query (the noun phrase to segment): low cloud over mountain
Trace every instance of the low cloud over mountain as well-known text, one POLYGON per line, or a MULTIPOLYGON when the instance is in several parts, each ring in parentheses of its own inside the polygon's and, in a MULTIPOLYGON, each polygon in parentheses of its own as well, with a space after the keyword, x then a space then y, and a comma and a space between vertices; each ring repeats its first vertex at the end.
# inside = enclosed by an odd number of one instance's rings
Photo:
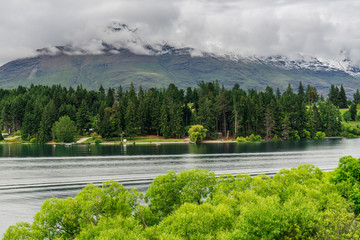
POLYGON ((307 1, 279 0, 275 1, 259 0, 254 1, 216 0, 205 1, 159 0, 155 1, 141 0, 126 1, 122 0, 107 0, 99 2, 94 0, 62 1, 13 0, 4 2, 0 10, 0 64, 19 58, 37 55, 34 50, 48 46, 72 46, 80 54, 84 52, 98 54, 102 52, 103 42, 119 47, 127 48, 138 54, 148 54, 145 45, 167 44, 177 47, 191 47, 199 52, 208 52, 218 55, 260 56, 265 57, 279 55, 284 56, 291 60, 304 58, 309 56, 334 61, 346 59, 353 65, 359 65, 360 57, 358 29, 360 22, 358 15, 360 4, 355 0, 332 0, 328 1, 320 0, 307 1), (108 28, 113 22, 126 23, 132 31, 113 31, 108 28), (144 44, 139 45, 139 38, 144 44))

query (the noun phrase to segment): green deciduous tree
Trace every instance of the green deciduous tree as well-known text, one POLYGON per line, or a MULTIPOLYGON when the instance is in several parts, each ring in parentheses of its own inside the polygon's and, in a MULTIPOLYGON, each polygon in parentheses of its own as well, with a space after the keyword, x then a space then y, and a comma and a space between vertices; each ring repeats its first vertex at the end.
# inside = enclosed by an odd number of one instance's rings
POLYGON ((146 198, 149 203, 150 209, 161 217, 163 217, 171 213, 175 209, 185 202, 200 204, 209 194, 212 190, 215 184, 215 177, 214 173, 204 170, 192 170, 188 171, 184 171, 177 174, 173 171, 168 172, 166 175, 161 175, 155 178, 146 193, 146 198))
POLYGON ((74 140, 75 135, 77 131, 76 129, 75 122, 71 120, 68 116, 67 117, 66 115, 59 118, 59 121, 55 122, 53 129, 54 135, 56 140, 60 142, 73 142, 74 140))

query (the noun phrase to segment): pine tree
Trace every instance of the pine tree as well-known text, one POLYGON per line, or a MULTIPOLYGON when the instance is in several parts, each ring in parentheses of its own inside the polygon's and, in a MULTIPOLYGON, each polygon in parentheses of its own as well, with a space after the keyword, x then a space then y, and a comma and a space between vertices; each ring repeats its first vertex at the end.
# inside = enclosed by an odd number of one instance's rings
POLYGON ((209 130, 209 133, 211 133, 215 132, 216 115, 214 105, 209 98, 203 98, 199 103, 199 108, 196 114, 197 116, 197 122, 202 125, 207 129, 209 130))
POLYGON ((13 120, 12 122, 13 116, 13 110, 10 101, 4 101, 2 107, 1 116, 2 124, 2 128, 7 130, 9 133, 13 131, 13 120))
POLYGON ((276 91, 276 96, 275 96, 278 101, 281 97, 281 93, 279 88, 277 88, 276 91))
POLYGON ((346 94, 344 89, 342 84, 340 89, 339 96, 339 108, 346 108, 348 107, 347 102, 346 94))
POLYGON ((161 108, 160 127, 160 134, 164 137, 166 138, 170 136, 170 135, 169 119, 168 114, 167 104, 164 98, 161 108))
POLYGON ((317 92, 316 88, 310 85, 308 85, 306 93, 307 103, 311 105, 312 104, 317 102, 318 100, 319 102, 319 96, 317 92))
POLYGON ((304 88, 301 81, 300 81, 298 89, 298 97, 304 102, 306 102, 306 96, 304 88))
POLYGON ((360 93, 358 89, 357 90, 356 92, 353 96, 354 100, 353 101, 354 104, 356 105, 360 103, 360 93))
POLYGON ((100 102, 105 101, 105 96, 106 98, 105 94, 105 90, 103 86, 101 84, 98 91, 98 98, 100 102))
POLYGON ((57 113, 55 105, 53 100, 50 100, 50 101, 46 106, 42 115, 41 121, 40 124, 39 137, 39 141, 43 143, 50 141, 52 138, 52 129, 53 125, 57 119, 57 113))
POLYGON ((357 109, 355 104, 351 104, 349 110, 349 111, 351 115, 351 120, 354 121, 356 120, 357 114, 357 109))
POLYGON ((307 118, 306 120, 307 114, 306 101, 304 97, 305 95, 304 93, 300 93, 300 90, 299 93, 296 97, 295 110, 296 111, 294 116, 295 118, 293 122, 294 130, 297 130, 301 138, 305 138, 304 131, 306 130, 306 126, 307 118))
POLYGON ((322 102, 319 106, 319 110, 322 121, 323 127, 323 132, 325 132, 327 137, 328 136, 338 136, 341 130, 341 115, 339 111, 330 101, 325 101, 327 102, 322 102))
POLYGON ((227 125, 228 127, 227 123, 228 119, 227 119, 230 108, 229 104, 229 100, 227 99, 226 92, 226 91, 223 85, 219 93, 219 94, 216 98, 215 107, 216 105, 216 111, 218 114, 217 118, 218 117, 220 124, 222 127, 223 136, 226 136, 228 128, 227 125))
POLYGON ((335 105, 337 105, 337 96, 338 98, 337 94, 338 95, 336 91, 335 86, 332 84, 330 88, 330 90, 328 96, 329 101, 335 105))
POLYGON ((269 108, 268 108, 265 113, 265 124, 264 122, 266 133, 266 138, 267 140, 271 140, 273 136, 273 132, 275 124, 272 114, 269 108))
POLYGON ((89 111, 88 106, 85 101, 86 100, 83 100, 76 114, 76 121, 77 127, 80 131, 82 134, 88 130, 90 128, 91 124, 91 115, 89 111))
POLYGON ((140 133, 140 130, 138 124, 138 116, 137 107, 134 101, 129 101, 126 111, 125 118, 126 125, 125 130, 126 135, 132 138, 140 133))
POLYGON ((282 137, 284 140, 288 140, 289 138, 290 132, 291 130, 289 117, 290 116, 286 115, 285 116, 282 123, 282 137))
POLYGON ((112 108, 108 107, 107 106, 104 110, 104 114, 100 121, 98 122, 99 134, 104 138, 110 138, 117 135, 118 134, 115 130, 116 123, 112 121, 113 119, 114 110, 112 108))
POLYGON ((109 88, 105 99, 105 107, 112 107, 114 105, 115 99, 115 89, 113 88, 109 88))

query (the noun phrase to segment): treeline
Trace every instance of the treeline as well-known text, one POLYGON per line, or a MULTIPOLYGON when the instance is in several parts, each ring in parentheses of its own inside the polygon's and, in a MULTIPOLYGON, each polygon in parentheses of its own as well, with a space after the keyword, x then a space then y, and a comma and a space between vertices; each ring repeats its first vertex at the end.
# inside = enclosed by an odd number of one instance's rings
MULTIPOLYGON (((9 132, 20 131, 22 138, 27 141, 34 139, 40 142, 46 142, 52 140, 52 131, 54 123, 62 116, 68 116, 76 125, 77 131, 82 134, 87 134, 90 128, 105 138, 125 136, 130 137, 142 134, 148 134, 179 138, 184 137, 191 125, 200 124, 207 128, 207 138, 215 138, 220 135, 228 137, 259 135, 267 139, 289 139, 312 138, 319 132, 324 132, 328 136, 338 136, 341 132, 341 116, 337 108, 349 103, 346 99, 342 85, 340 90, 332 85, 328 100, 321 99, 315 87, 308 85, 306 91, 300 82, 295 92, 289 84, 285 92, 281 93, 279 89, 275 91, 270 87, 266 87, 265 91, 259 91, 252 89, 245 91, 236 83, 232 89, 226 89, 215 82, 200 82, 197 88, 179 89, 172 83, 167 88, 159 89, 152 88, 147 90, 140 88, 137 92, 133 85, 125 91, 120 87, 106 90, 102 87, 97 91, 84 89, 80 85, 75 89, 67 88, 57 85, 52 86, 32 85, 28 88, 20 86, 13 90, 0 89, 0 127, 9 132)), ((357 91, 358 96, 353 98, 360 101, 360 95, 357 91)))
POLYGON ((240 174, 235 177, 228 173, 216 178, 214 173, 206 170, 193 170, 176 173, 172 171, 156 177, 144 195, 136 190, 125 190, 123 186, 113 181, 106 182, 100 188, 91 184, 87 186, 73 198, 60 199, 54 198, 44 201, 40 211, 35 215, 32 224, 21 222, 9 227, 3 237, 5 239, 130 239, 152 240, 213 239, 225 240, 236 239, 360 239, 360 206, 359 183, 360 160, 349 156, 341 158, 338 168, 331 172, 324 172, 311 165, 303 165, 289 170, 283 169, 272 178, 262 175, 251 177, 246 174, 240 174), (148 204, 141 204, 143 197, 148 204))

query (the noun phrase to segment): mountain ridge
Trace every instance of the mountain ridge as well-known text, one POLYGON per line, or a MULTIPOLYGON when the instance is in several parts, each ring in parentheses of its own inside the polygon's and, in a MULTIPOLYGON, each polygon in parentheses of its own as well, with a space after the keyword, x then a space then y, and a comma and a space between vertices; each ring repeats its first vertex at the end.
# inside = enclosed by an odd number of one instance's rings
POLYGON ((284 90, 289 83, 296 87, 301 80, 304 85, 311 84, 318 88, 320 93, 326 94, 331 84, 338 85, 343 84, 349 95, 360 88, 359 76, 360 72, 359 68, 353 67, 348 60, 328 62, 317 58, 311 58, 309 62, 303 59, 295 61, 282 56, 262 57, 243 57, 236 55, 229 55, 219 56, 211 53, 197 52, 191 48, 176 48, 166 44, 153 46, 149 45, 143 45, 149 54, 135 53, 128 49, 116 46, 102 42, 102 52, 98 54, 89 53, 81 49, 70 46, 61 46, 39 49, 37 56, 15 60, 7 63, 0 67, 0 87, 7 88, 13 88, 19 85, 28 86, 32 84, 43 84, 48 85, 61 84, 67 87, 80 85, 90 89, 97 89, 101 84, 105 87, 117 87, 121 84, 125 89, 133 82, 136 87, 141 85, 145 88, 161 88, 173 83, 182 88, 193 87, 202 81, 213 81, 217 80, 226 87, 231 88, 235 83, 239 83, 241 87, 246 89, 251 88, 262 90, 267 86, 284 90))

